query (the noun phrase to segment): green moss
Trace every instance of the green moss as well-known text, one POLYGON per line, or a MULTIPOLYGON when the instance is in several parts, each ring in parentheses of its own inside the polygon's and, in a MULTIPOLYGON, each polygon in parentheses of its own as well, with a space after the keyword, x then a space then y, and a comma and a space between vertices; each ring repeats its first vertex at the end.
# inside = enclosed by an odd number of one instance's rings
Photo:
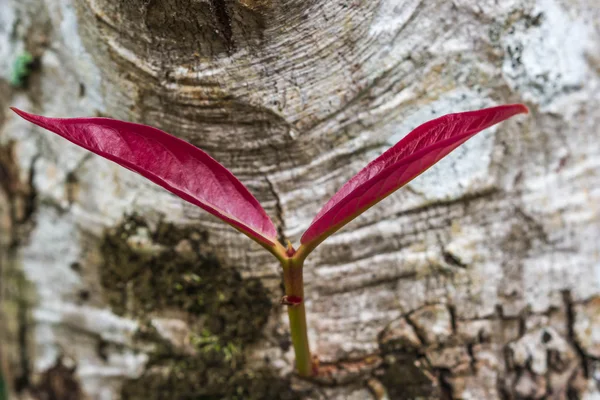
POLYGON ((34 59, 33 55, 26 51, 25 51, 14 60, 11 73, 10 80, 11 85, 15 87, 24 87, 31 72, 34 63, 34 59))
POLYGON ((388 340, 379 342, 380 351, 383 358, 383 362, 379 369, 376 371, 376 375, 385 388, 390 400, 423 400, 444 398, 435 382, 432 382, 432 378, 437 376, 439 371, 436 371, 428 362, 421 349, 415 347, 414 343, 405 341, 401 338, 392 341, 388 340))
POLYGON ((7 391, 6 385, 2 374, 2 372, 0 369, 0 400, 8 400, 7 391))
POLYGON ((122 391, 122 399, 292 399, 296 398, 289 388, 289 382, 276 376, 269 370, 253 371, 245 367, 245 348, 260 338, 272 308, 271 295, 263 286, 259 279, 242 279, 237 269, 222 267, 216 258, 206 251, 207 232, 195 227, 179 227, 162 222, 153 230, 139 215, 127 216, 120 225, 106 233, 101 247, 104 263, 101 272, 101 281, 109 303, 116 314, 130 316, 146 322, 137 334, 137 341, 146 348, 152 348, 146 370, 140 378, 126 382, 122 391), (193 355, 174 348, 159 335, 149 322, 149 313, 163 315, 172 312, 180 316, 183 311, 189 325, 194 331, 188 339, 194 350, 193 355))
POLYGON ((386 388, 390 400, 412 400, 437 399, 442 398, 438 388, 432 383, 431 378, 437 372, 426 366, 425 358, 415 353, 407 352, 395 352, 386 356, 382 368, 383 372, 379 378, 382 383, 386 388))
POLYGON ((272 399, 293 400, 299 397, 292 392, 287 381, 276 376, 268 370, 254 371, 232 369, 230 363, 223 359, 221 355, 216 351, 203 357, 186 357, 179 359, 170 358, 161 363, 160 367, 136 380, 129 380, 122 389, 122 400, 137 399, 176 399, 221 400, 272 399))
POLYGON ((196 228, 178 228, 168 223, 160 223, 154 232, 150 232, 148 225, 137 216, 130 216, 122 224, 106 235, 102 247, 105 262, 100 276, 113 310, 120 315, 126 314, 141 317, 153 311, 174 308, 205 319, 203 324, 214 334, 224 337, 247 340, 259 334, 268 317, 272 305, 268 294, 258 279, 243 280, 234 268, 222 268, 213 256, 200 251, 207 238, 206 233, 196 228))

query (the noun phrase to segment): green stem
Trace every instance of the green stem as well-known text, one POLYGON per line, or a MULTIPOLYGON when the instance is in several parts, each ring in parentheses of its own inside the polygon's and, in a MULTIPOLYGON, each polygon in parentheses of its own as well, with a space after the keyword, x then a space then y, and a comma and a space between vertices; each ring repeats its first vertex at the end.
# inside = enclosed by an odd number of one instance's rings
POLYGON ((305 309, 303 278, 303 260, 293 259, 288 259, 288 262, 282 264, 284 271, 284 282, 286 295, 294 304, 288 305, 288 315, 290 323, 291 336, 296 358, 296 364, 299 376, 308 377, 313 374, 312 361, 309 347, 305 309))

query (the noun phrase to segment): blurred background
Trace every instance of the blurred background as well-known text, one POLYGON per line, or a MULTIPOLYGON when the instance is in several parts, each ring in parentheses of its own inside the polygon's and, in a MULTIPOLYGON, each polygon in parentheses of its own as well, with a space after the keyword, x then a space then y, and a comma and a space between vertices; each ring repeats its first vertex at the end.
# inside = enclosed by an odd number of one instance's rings
POLYGON ((600 388, 600 5, 597 0, 430 0, 327 1, 311 0, 0 0, 0 399, 550 399, 599 399, 600 388), (153 125, 201 147, 235 173, 253 192, 276 223, 280 236, 296 243, 320 207, 352 175, 419 124, 447 113, 520 101, 531 111, 484 132, 325 242, 304 263, 310 343, 326 373, 311 382, 295 378, 279 267, 276 260, 238 232, 136 175, 17 118, 8 106, 54 117, 103 116, 153 125))

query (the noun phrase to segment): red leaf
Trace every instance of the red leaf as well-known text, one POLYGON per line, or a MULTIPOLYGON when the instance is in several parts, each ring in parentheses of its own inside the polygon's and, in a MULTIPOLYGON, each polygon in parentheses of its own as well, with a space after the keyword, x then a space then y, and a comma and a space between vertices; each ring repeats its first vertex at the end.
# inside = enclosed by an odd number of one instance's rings
POLYGON ((12 108, 12 110, 25 119, 57 134, 77 145, 138 173, 187 201, 200 207, 231 225, 268 248, 273 248, 277 242, 277 234, 275 226, 257 200, 239 180, 228 170, 200 149, 178 138, 152 127, 105 118, 76 118, 70 119, 48 118, 31 114, 12 108))
POLYGON ((317 215, 301 239, 302 245, 310 251, 326 238, 363 212, 419 175, 474 135, 487 128, 520 113, 528 113, 527 109, 522 103, 495 107, 474 111, 446 115, 425 123, 414 130, 362 170, 345 184, 325 205, 317 215))

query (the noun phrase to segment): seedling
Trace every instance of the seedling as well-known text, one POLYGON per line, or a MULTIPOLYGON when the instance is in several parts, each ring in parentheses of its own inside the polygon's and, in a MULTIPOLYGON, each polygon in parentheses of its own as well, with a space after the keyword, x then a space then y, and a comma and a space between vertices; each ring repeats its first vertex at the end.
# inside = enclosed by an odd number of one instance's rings
POLYGON ((303 265, 306 258, 321 242, 368 209, 422 173, 477 133, 517 114, 529 112, 523 104, 512 104, 442 116, 419 126, 348 181, 322 208, 302 236, 297 251, 289 241, 285 245, 278 241, 275 226, 258 201, 233 174, 203 151, 186 142, 153 127, 105 118, 83 118, 67 119, 49 118, 31 114, 12 108, 16 113, 25 119, 57 134, 77 145, 138 173, 187 201, 198 206, 229 224, 255 241, 271 253, 280 261, 283 271, 285 294, 281 303, 287 305, 292 341, 296 357, 296 365, 299 375, 306 377, 315 374, 309 348, 305 311, 305 298, 303 280, 303 265))

